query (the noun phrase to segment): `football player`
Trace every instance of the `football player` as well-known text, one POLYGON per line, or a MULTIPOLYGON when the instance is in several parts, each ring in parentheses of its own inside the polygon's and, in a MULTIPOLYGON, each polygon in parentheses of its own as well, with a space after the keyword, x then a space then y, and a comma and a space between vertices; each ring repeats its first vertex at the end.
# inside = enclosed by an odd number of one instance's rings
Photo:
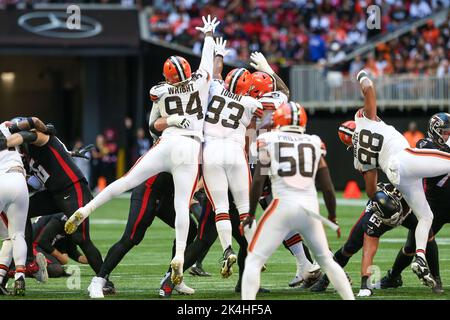
MULTIPOLYGON (((434 215, 431 231, 434 238, 441 229, 444 224, 450 223, 450 204, 448 200, 450 197, 450 186, 448 182, 449 174, 423 179, 423 185, 425 192, 426 198, 434 215)), ((450 153, 450 149, 446 135, 450 130, 450 114, 446 113, 438 113, 431 117, 428 125, 427 138, 419 140, 415 146, 419 149, 435 149, 446 153, 450 153)), ((412 255, 407 244, 399 252, 392 268, 381 281, 381 289, 402 286, 401 272, 411 263, 412 255)), ((433 288, 433 292, 438 293, 442 293, 443 291, 439 268, 438 250, 436 245, 436 250, 430 251, 427 247, 427 259, 429 262, 430 272, 436 281, 437 285, 433 288)))
POLYGON ((172 279, 175 284, 180 284, 183 279, 183 268, 184 254, 189 228, 189 205, 195 189, 199 174, 199 158, 203 136, 204 115, 206 111, 209 87, 212 79, 214 46, 213 33, 219 22, 209 16, 203 17, 204 27, 195 27, 206 35, 199 69, 191 75, 191 68, 188 62, 183 58, 176 56, 169 57, 164 64, 163 71, 165 82, 151 88, 150 95, 153 102, 152 117, 156 114, 158 119, 152 124, 153 128, 163 133, 159 143, 137 161, 127 174, 108 186, 90 202, 84 206, 79 208, 66 223, 66 232, 73 233, 81 222, 86 218, 96 209, 116 196, 139 185, 151 177, 161 172, 168 172, 172 174, 175 186, 175 194, 174 198, 176 215, 175 223, 176 253, 171 263, 172 269, 172 279))
MULTIPOLYGON (((262 103, 264 110, 264 115, 262 120, 257 125, 260 134, 270 129, 271 125, 272 113, 282 104, 288 102, 288 98, 290 94, 289 89, 279 76, 275 73, 268 63, 263 54, 259 52, 254 52, 251 56, 251 64, 257 71, 253 73, 253 84, 249 94, 257 99, 262 103)), ((289 283, 289 287, 295 287, 300 285, 304 288, 308 288, 321 276, 320 269, 316 263, 313 264, 307 247, 303 246, 301 235, 295 232, 288 234, 283 242, 284 245, 296 259, 297 270, 295 276, 289 283)), ((319 184, 322 190, 326 206, 329 214, 328 219, 336 224, 336 202, 335 198, 334 187, 329 174, 328 167, 325 167, 326 170, 321 170, 317 176, 319 184)), ((265 195, 260 201, 261 208, 266 209, 272 198, 270 191, 270 180, 265 187, 265 195)), ((322 151, 326 154, 325 144, 322 151)), ((337 233, 340 238, 340 228, 337 233)))
MULTIPOLYGON (((358 296, 362 297, 371 296, 373 292, 368 283, 371 272, 369 268, 373 265, 373 260, 378 249, 379 243, 379 239, 387 232, 401 225, 409 230, 406 245, 409 248, 414 252, 414 234, 417 224, 417 220, 401 194, 392 184, 378 183, 378 190, 375 194, 372 200, 369 200, 363 212, 358 220, 351 230, 348 239, 344 245, 335 252, 334 258, 339 265, 344 268, 352 256, 358 252, 362 247, 363 251, 361 269, 361 284, 358 296)), ((311 288, 311 292, 321 292, 325 291, 329 284, 328 276, 324 275, 311 288)), ((427 247, 427 255, 437 249, 436 243, 430 235, 427 247)))
MULTIPOLYGON (((28 143, 26 149, 25 157, 28 159, 29 169, 45 188, 31 195, 25 234, 28 247, 28 259, 31 261, 34 257, 32 249, 32 228, 30 219, 34 217, 50 215, 62 212, 68 217, 75 210, 93 198, 86 179, 83 174, 72 159, 72 152, 69 152, 66 147, 54 134, 55 130, 52 126, 50 131, 44 132, 36 132, 36 140, 28 143)), ((99 251, 90 238, 89 227, 89 219, 82 222, 81 227, 71 236, 74 243, 79 246, 85 255, 91 267, 97 275, 102 264, 102 257, 99 251)), ((22 139, 18 139, 13 143, 18 146, 27 141, 22 139)), ((19 125, 27 121, 20 121, 19 125)))
MULTIPOLYGON (((253 81, 251 73, 246 68, 239 68, 231 70, 223 82, 221 73, 223 68, 223 58, 226 54, 225 43, 221 37, 216 40, 213 80, 209 92, 209 102, 204 125, 204 137, 202 170, 205 190, 215 212, 216 227, 223 252, 221 274, 223 278, 228 278, 232 272, 232 265, 236 262, 237 257, 232 248, 232 225, 230 221, 228 195, 228 190, 230 190, 242 221, 247 215, 249 208, 249 190, 251 182, 251 176, 245 148, 246 142, 246 128, 250 126, 253 118, 262 116, 263 108, 260 102, 247 95, 253 81)), ((244 229, 244 234, 249 242, 253 234, 244 229)))
POLYGON ((241 223, 243 227, 253 227, 257 203, 261 195, 268 174, 270 177, 274 199, 264 213, 260 220, 248 249, 248 255, 246 259, 242 287, 242 299, 249 300, 255 299, 259 286, 261 268, 290 231, 300 232, 308 246, 312 251, 322 269, 328 276, 343 299, 354 299, 350 284, 342 268, 334 261, 330 252, 319 212, 319 207, 315 185, 315 176, 319 167, 323 166, 321 146, 322 142, 318 136, 304 134, 305 114, 300 105, 293 103, 287 103, 280 106, 273 114, 273 125, 278 130, 259 135, 257 139, 258 158, 250 194, 250 209, 249 216, 241 223))
MULTIPOLYGON (((27 251, 27 244, 25 240, 25 228, 29 203, 27 183, 25 178, 26 174, 20 153, 19 152, 17 146, 24 142, 29 142, 37 140, 37 133, 33 132, 22 132, 21 129, 25 127, 36 128, 46 133, 47 128, 38 118, 28 118, 21 123, 6 122, 0 123, 0 212, 1 216, 3 233, 2 238, 4 239, 0 253, 0 283, 2 283, 7 274, 10 264, 14 260, 16 270, 13 294, 22 296, 25 295, 25 278, 27 251)), ((1 293, 3 294, 7 293, 2 286, 1 293)))
MULTIPOLYGON (((415 236, 416 240, 416 252, 414 260, 411 265, 413 271, 427 286, 436 287, 436 282, 430 273, 425 254, 428 235, 433 219, 433 213, 426 199, 422 184, 422 178, 450 174, 450 157, 448 153, 433 149, 420 149, 410 148, 408 143, 404 136, 393 127, 386 124, 377 116, 376 93, 374 85, 363 69, 356 75, 364 98, 364 107, 358 110, 355 116, 356 128, 352 138, 354 149, 354 167, 362 173, 365 181, 367 195, 372 198, 377 189, 378 167, 386 174, 390 181, 402 194, 418 220, 415 236)), ((450 129, 443 129, 441 133, 443 141, 447 141, 450 134, 450 129)))
MULTIPOLYGON (((103 289, 109 276, 124 257, 133 247, 138 245, 143 239, 147 230, 151 225, 155 217, 159 217, 164 222, 174 229, 175 221, 174 194, 174 186, 172 177, 169 173, 164 172, 152 177, 137 187, 133 189, 131 196, 128 219, 124 232, 120 240, 113 245, 109 250, 100 271, 97 276, 93 278, 88 290, 91 298, 104 298, 103 289)), ((187 242, 189 244, 194 240, 197 230, 196 222, 190 216, 189 226, 189 230, 187 242)), ((182 283, 174 287, 178 292, 186 294, 193 294, 194 290, 182 283)), ((172 250, 172 258, 175 253, 175 240, 172 250)))
MULTIPOLYGON (((210 248, 217 238, 218 234, 216 229, 215 216, 211 203, 206 196, 200 196, 199 199, 201 201, 202 211, 201 219, 200 219, 196 238, 193 243, 187 247, 185 257, 185 269, 197 261, 199 256, 203 256, 210 248)), ((240 231, 240 216, 232 197, 231 192, 228 193, 230 208, 230 220, 232 224, 232 235, 239 245, 239 250, 237 259, 237 263, 239 267, 239 276, 238 281, 235 287, 235 292, 240 293, 241 291, 242 277, 245 265, 245 260, 247 253, 248 244, 245 237, 240 231)), ((171 281, 169 272, 166 274, 161 281, 161 287, 158 295, 162 298, 169 298, 171 295, 174 288, 174 284, 171 281)), ((260 288, 259 293, 266 293, 270 292, 267 288, 260 288)))
POLYGON ((48 273, 47 277, 54 278, 69 276, 63 267, 68 263, 70 257, 74 261, 84 264, 88 263, 86 256, 82 255, 70 236, 69 238, 64 231, 64 227, 67 217, 64 213, 59 213, 52 215, 39 217, 32 223, 33 233, 33 252, 36 257, 43 255, 46 260, 46 265, 48 273))

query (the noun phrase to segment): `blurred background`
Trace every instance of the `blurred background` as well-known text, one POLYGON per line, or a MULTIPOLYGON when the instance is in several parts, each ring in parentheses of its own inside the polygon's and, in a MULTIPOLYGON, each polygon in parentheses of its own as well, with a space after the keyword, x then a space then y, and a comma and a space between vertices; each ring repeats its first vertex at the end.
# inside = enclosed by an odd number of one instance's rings
POLYGON ((0 121, 17 116, 35 116, 55 124, 59 136, 69 148, 92 143, 96 146, 89 161, 80 160, 80 165, 88 177, 93 188, 101 188, 123 174, 153 143, 148 133, 148 117, 151 107, 148 90, 162 80, 162 65, 167 57, 174 54, 185 56, 194 70, 198 67, 203 38, 194 28, 201 24, 201 15, 212 14, 221 20, 217 34, 226 38, 230 47, 225 73, 235 66, 248 67, 249 54, 254 51, 262 51, 273 67, 289 86, 292 100, 298 101, 306 108, 309 115, 308 131, 319 135, 327 145, 327 157, 336 188, 343 190, 350 180, 355 180, 362 187, 362 179, 353 168, 352 154, 345 149, 338 139, 337 130, 340 123, 353 118, 355 110, 363 104, 354 76, 363 67, 375 78, 381 118, 403 132, 412 145, 425 134, 429 117, 435 112, 450 110, 450 0, 409 0, 405 1, 333 0, 248 1, 236 0, 121 0, 77 1, 81 16, 81 29, 69 30, 66 23, 73 12, 67 10, 73 1, 0 0, 0 121), (378 11, 366 10, 372 5, 377 5, 378 11))

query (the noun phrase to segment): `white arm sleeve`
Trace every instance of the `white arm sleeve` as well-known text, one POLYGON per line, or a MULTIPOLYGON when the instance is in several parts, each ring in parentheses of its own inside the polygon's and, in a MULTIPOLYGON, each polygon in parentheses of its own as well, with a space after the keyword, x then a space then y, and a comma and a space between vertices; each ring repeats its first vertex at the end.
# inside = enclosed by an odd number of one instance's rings
POLYGON ((208 73, 210 78, 212 78, 213 70, 214 51, 215 43, 212 36, 206 36, 204 41, 204 45, 200 64, 199 69, 201 69, 207 72, 208 73))
MULTIPOLYGON (((161 115, 159 107, 158 108, 157 104, 153 103, 149 119, 149 127, 150 129, 152 125, 157 119, 161 117, 161 115)), ((158 136, 154 134, 151 130, 149 130, 151 135, 155 142, 159 137, 158 136)))

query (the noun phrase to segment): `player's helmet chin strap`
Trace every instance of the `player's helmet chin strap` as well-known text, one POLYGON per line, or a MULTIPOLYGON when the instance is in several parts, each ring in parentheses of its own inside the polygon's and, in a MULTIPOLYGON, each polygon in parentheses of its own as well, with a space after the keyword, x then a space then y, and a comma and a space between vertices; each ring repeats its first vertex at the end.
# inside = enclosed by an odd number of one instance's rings
POLYGON ((288 125, 286 126, 282 126, 278 129, 281 131, 290 132, 302 133, 302 135, 305 131, 306 130, 305 127, 298 126, 292 125, 288 125))

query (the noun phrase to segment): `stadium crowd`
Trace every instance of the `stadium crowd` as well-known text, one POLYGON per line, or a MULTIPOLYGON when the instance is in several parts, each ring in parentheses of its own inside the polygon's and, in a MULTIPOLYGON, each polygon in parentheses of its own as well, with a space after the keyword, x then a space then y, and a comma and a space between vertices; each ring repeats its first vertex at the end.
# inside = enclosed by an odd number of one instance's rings
MULTIPOLYGON (((190 47, 198 54, 201 50, 202 39, 195 30, 201 16, 210 13, 217 15, 222 22, 219 26, 219 33, 227 39, 230 51, 225 60, 229 61, 248 61, 250 51, 261 51, 266 55, 274 67, 286 67, 296 64, 315 63, 336 59, 351 48, 366 42, 368 38, 393 31, 404 23, 428 16, 439 9, 450 5, 450 1, 426 0, 401 1, 397 0, 384 1, 320 0, 265 1, 259 0, 250 1, 232 0, 204 1, 181 0, 153 0, 153 12, 149 18, 150 32, 157 38, 190 47), (370 4, 380 5, 382 14, 381 30, 368 30, 366 23, 367 18, 366 9, 370 4)), ((367 57, 362 61, 358 58, 351 64, 344 64, 336 68, 346 71, 359 70, 365 64, 376 75, 398 73, 427 74, 448 73, 448 62, 450 49, 449 28, 450 18, 439 29, 432 22, 398 39, 377 47, 375 54, 367 57)))

